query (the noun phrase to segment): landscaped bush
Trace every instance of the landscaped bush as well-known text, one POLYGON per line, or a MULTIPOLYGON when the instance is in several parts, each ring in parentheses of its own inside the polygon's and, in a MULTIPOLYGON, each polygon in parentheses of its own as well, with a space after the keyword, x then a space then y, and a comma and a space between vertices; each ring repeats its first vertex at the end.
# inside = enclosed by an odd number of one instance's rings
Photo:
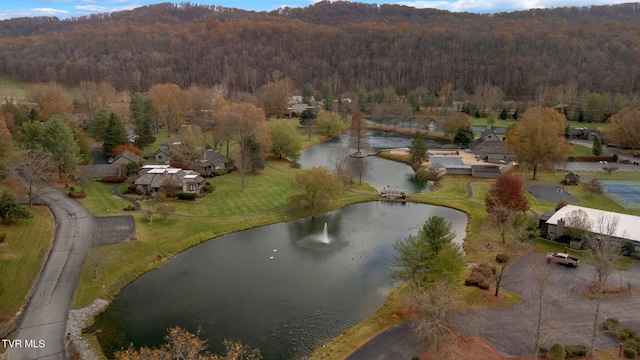
POLYGON ((548 352, 550 350, 546 347, 542 346, 540 348, 539 346, 539 351, 540 355, 541 355, 545 356, 548 352))
POLYGON ((612 159, 613 162, 618 162, 619 158, 618 154, 613 154, 612 159))
POLYGON ((429 180, 429 174, 426 169, 421 168, 417 170, 415 174, 415 180, 423 183, 429 180))
POLYGON ((2 233, 1 235, 0 233, 0 243, 3 243, 6 239, 6 233, 2 233))
POLYGON ((197 198, 198 194, 196 193, 190 193, 182 192, 178 192, 176 195, 178 199, 183 200, 194 200, 197 198))
POLYGON ((101 182, 106 183, 111 183, 115 184, 124 182, 128 178, 124 177, 106 177, 102 179, 101 178, 101 182))
POLYGON ((203 187, 203 192, 210 193, 211 193, 216 189, 215 184, 209 183, 211 182, 206 182, 204 186, 203 187))
POLYGON ((640 342, 634 339, 634 340, 629 341, 625 344, 625 348, 626 347, 633 349, 637 352, 640 350, 640 342))
POLYGON ((213 175, 216 176, 220 176, 225 175, 229 173, 229 170, 225 168, 221 168, 223 169, 217 169, 212 172, 213 175))
MULTIPOLYGON (((625 328, 621 331, 626 334, 627 334, 627 338, 629 338, 631 339, 636 337, 637 335, 637 331, 633 329, 629 328, 625 328)), ((640 351, 640 348, 639 349, 640 351)))
POLYGON ((495 266, 486 263, 482 263, 477 267, 473 270, 477 269, 477 271, 481 273, 484 277, 489 277, 495 274, 496 270, 495 266))
POLYGON ((473 269, 469 277, 465 281, 465 286, 475 286, 481 289, 485 290, 489 289, 489 282, 491 277, 493 273, 490 267, 481 265, 489 265, 487 264, 482 264, 474 268, 473 269), (489 275, 483 275, 487 273, 489 275))
POLYGON ((582 345, 567 345, 569 346, 565 346, 566 357, 568 358, 586 356, 587 354, 587 350, 586 346, 582 345))
POLYGON ((617 331, 619 327, 619 320, 616 318, 610 317, 605 320, 602 324, 602 330, 607 331, 617 332, 617 331))
POLYGON ((86 196, 87 195, 83 192, 77 191, 69 191, 68 196, 75 199, 85 198, 86 196))
POLYGON ((547 357, 552 360, 562 360, 566 358, 566 353, 565 348, 561 345, 557 343, 556 342, 549 350, 547 357))
POLYGON ((629 359, 633 359, 636 357, 637 353, 638 352, 634 349, 629 347, 625 347, 623 351, 624 355, 625 358, 629 359))
POLYGON ((135 211, 136 209, 136 207, 132 204, 131 204, 126 207, 122 209, 125 211, 135 211))

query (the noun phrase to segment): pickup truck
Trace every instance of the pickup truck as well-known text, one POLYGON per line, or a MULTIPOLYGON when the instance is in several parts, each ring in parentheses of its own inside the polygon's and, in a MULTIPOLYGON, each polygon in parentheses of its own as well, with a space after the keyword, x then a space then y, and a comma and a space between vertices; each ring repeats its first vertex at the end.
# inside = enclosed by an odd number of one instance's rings
POLYGON ((547 256, 547 262, 550 263, 562 264, 571 267, 575 267, 579 264, 579 259, 571 256, 565 253, 548 253, 547 256))

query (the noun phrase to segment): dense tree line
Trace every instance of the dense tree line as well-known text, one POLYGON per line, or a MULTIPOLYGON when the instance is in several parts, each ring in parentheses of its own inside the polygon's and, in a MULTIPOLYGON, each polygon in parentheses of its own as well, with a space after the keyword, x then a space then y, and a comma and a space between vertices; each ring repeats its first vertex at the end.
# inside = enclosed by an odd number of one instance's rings
POLYGON ((635 4, 528 11, 488 15, 461 14, 391 5, 379 6, 345 2, 321 3, 300 9, 285 8, 265 14, 212 6, 159 4, 126 11, 66 20, 51 18, 14 19, 0 22, 0 74, 28 82, 55 82, 77 85, 84 81, 108 82, 118 90, 147 91, 155 84, 174 83, 185 89, 193 85, 211 86, 223 83, 231 92, 246 91, 258 96, 261 85, 289 78, 300 91, 307 83, 319 90, 328 86, 336 95, 351 91, 392 88, 402 96, 421 86, 435 92, 450 84, 452 89, 472 93, 485 83, 500 88, 506 99, 527 100, 536 98, 544 87, 553 87, 575 81, 578 88, 598 93, 632 93, 638 91, 640 84, 636 60, 640 54, 637 40, 640 35, 639 5, 635 4))

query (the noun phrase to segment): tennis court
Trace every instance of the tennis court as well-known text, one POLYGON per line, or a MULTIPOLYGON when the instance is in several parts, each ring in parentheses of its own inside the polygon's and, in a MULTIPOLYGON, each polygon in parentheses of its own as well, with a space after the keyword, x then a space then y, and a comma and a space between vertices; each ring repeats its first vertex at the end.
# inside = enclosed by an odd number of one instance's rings
POLYGON ((640 181, 601 181, 605 196, 606 196, 624 208, 629 209, 640 210, 640 181))

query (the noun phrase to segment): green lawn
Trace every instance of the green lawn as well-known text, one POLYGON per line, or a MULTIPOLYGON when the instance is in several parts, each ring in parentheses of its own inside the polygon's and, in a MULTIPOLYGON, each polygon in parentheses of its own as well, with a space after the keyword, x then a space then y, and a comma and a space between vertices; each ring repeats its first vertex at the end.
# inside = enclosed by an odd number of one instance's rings
POLYGON ((4 243, 0 243, 0 284, 3 288, 0 292, 0 322, 9 320, 18 312, 37 273, 42 263, 43 257, 50 245, 53 237, 54 225, 52 215, 46 207, 34 207, 29 210, 34 215, 32 219, 16 221, 13 225, 0 224, 0 234, 7 234, 4 243))
POLYGON ((582 145, 574 144, 572 146, 572 152, 568 155, 571 156, 593 156, 593 153, 591 148, 582 145))
POLYGON ((115 184, 110 184, 95 181, 85 188, 85 192, 87 197, 79 200, 82 204, 94 214, 106 216, 107 215, 122 212, 124 208, 128 206, 130 202, 117 197, 111 194, 112 189, 115 184))
MULTIPOLYGON (((103 261, 98 277, 94 279, 91 259, 84 270, 74 301, 74 309, 86 306, 99 297, 111 299, 127 284, 144 273, 159 266, 168 259, 190 247, 212 238, 232 232, 309 216, 318 213, 307 209, 291 208, 287 207, 287 197, 298 192, 293 185, 293 177, 301 171, 290 167, 287 162, 277 161, 269 161, 266 170, 260 174, 248 178, 245 192, 240 192, 240 176, 236 173, 214 178, 218 188, 199 202, 170 200, 175 209, 175 214, 170 215, 165 223, 159 214, 155 214, 151 225, 143 212, 127 213, 135 215, 137 240, 121 244, 93 249, 90 258, 107 259, 118 259, 111 261, 103 261)), ((111 187, 104 184, 97 183, 88 190, 89 197, 82 200, 92 211, 99 210, 100 215, 106 214, 104 209, 125 207, 127 203, 119 203, 120 199, 112 199, 110 195, 111 187)), ((329 211, 350 204, 365 201, 372 198, 368 194, 375 193, 375 189, 366 184, 348 188, 344 195, 329 211)), ((152 208, 156 200, 142 202, 144 208, 152 208)))

